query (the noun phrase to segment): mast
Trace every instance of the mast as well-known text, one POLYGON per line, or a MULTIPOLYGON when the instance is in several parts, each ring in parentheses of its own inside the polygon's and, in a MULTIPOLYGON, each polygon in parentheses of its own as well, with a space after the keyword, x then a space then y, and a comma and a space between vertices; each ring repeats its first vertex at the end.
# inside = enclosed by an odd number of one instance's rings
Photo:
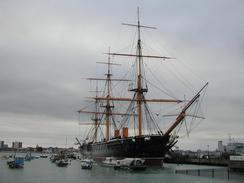
MULTIPOLYGON (((96 63, 102 64, 106 64, 107 66, 107 73, 104 75, 107 77, 103 78, 86 78, 89 80, 101 81, 105 81, 105 97, 101 97, 104 99, 105 103, 105 105, 101 105, 99 106, 104 108, 106 109, 102 112, 99 112, 97 108, 95 112, 92 111, 80 110, 80 112, 87 113, 95 114, 95 116, 100 114, 104 114, 105 118, 105 139, 107 142, 110 138, 110 134, 112 121, 112 115, 130 115, 128 114, 120 113, 116 113, 112 112, 112 108, 114 108, 113 101, 109 100, 113 97, 111 97, 112 91, 112 81, 128 81, 130 80, 122 79, 112 79, 111 66, 112 65, 121 65, 112 63, 111 62, 110 54, 109 55, 108 53, 108 61, 106 62, 98 62, 96 63)), ((91 97, 96 100, 96 104, 98 104, 99 98, 102 98, 97 96, 95 97, 91 97)), ((98 123, 100 119, 98 119, 97 121, 97 125, 98 123)), ((110 53, 110 49, 109 47, 109 52, 110 53)), ((116 125, 115 128, 117 128, 116 125)))
POLYGON ((143 96, 142 83, 142 74, 141 70, 142 58, 142 51, 141 42, 140 33, 141 35, 140 25, 139 6, 138 8, 138 23, 137 21, 138 36, 137 47, 138 57, 137 66, 138 64, 137 85, 137 104, 138 122, 138 135, 141 136, 142 134, 142 100, 143 96))
MULTIPOLYGON (((97 142, 98 138, 97 139, 98 135, 98 129, 101 124, 102 126, 101 119, 99 118, 99 114, 100 116, 101 112, 99 112, 99 100, 95 99, 95 110, 94 112, 90 111, 86 111, 82 109, 76 112, 81 113, 88 113, 92 114, 91 120, 94 122, 90 123, 92 122, 80 122, 79 125, 93 125, 94 127, 94 133, 92 137, 92 142, 97 142)), ((89 91, 92 92, 96 92, 96 97, 94 98, 98 97, 98 85, 96 85, 96 90, 94 91, 89 91)))
MULTIPOLYGON (((112 113, 111 108, 114 107, 110 105, 110 100, 106 100, 105 113, 106 111, 106 140, 107 142, 110 138, 110 125, 111 123, 110 121, 111 111, 112 113)), ((108 62, 107 67, 108 65, 108 70, 106 75, 107 85, 107 94, 106 98, 110 98, 111 90, 111 74, 112 76, 111 72, 110 59, 110 55, 108 55, 108 62)), ((109 47, 109 51, 110 53, 110 49, 109 47)))
POLYGON ((199 91, 186 105, 182 110, 178 116, 177 117, 175 121, 169 128, 165 133, 164 136, 168 136, 178 125, 178 123, 179 125, 181 121, 185 118, 187 109, 200 97, 201 93, 203 90, 203 89, 207 87, 208 83, 208 81, 199 91))
MULTIPOLYGON (((140 20, 140 15, 139 8, 138 6, 137 13, 137 24, 121 23, 124 25, 135 27, 137 28, 138 39, 137 41, 136 54, 118 53, 106 53, 109 55, 117 56, 121 56, 136 57, 136 62, 137 75, 136 88, 129 90, 135 92, 135 100, 133 99, 130 101, 135 101, 136 99, 137 109, 137 114, 138 132, 138 136, 141 136, 142 134, 143 113, 142 110, 143 110, 142 106, 146 104, 147 101, 144 96, 144 92, 148 92, 147 88, 143 88, 142 78, 143 80, 142 73, 143 57, 149 58, 164 59, 162 60, 169 59, 173 59, 170 57, 163 56, 147 55, 143 55, 142 53, 141 34, 141 28, 157 29, 155 27, 145 26, 146 25, 141 25, 140 20)), ((178 102, 181 102, 179 99, 178 102)))
MULTIPOLYGON (((97 141, 97 136, 98 130, 99 120, 98 113, 95 113, 95 118, 93 119, 95 123, 94 125, 95 125, 94 140, 96 143, 97 141)), ((95 100, 95 111, 98 112, 98 100, 95 100)), ((96 96, 98 96, 98 86, 96 86, 96 96)))

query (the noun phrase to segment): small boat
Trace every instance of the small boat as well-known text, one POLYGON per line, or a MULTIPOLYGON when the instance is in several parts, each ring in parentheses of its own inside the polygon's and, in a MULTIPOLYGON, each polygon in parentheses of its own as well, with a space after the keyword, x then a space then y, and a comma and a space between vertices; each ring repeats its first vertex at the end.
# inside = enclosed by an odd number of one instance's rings
POLYGON ((53 164, 54 163, 57 161, 61 159, 59 155, 55 154, 53 154, 54 155, 51 155, 50 160, 53 164))
POLYGON ((24 158, 22 157, 15 157, 13 160, 7 161, 7 163, 10 169, 11 168, 23 168, 24 166, 24 158))
POLYGON ((66 167, 70 164, 69 163, 68 159, 61 159, 56 161, 56 165, 59 167, 66 167))
POLYGON ((81 160, 81 168, 84 169, 92 169, 93 161, 94 160, 88 159, 85 159, 81 160))
POLYGON ((30 161, 35 158, 31 155, 31 152, 27 152, 25 157, 25 161, 30 161))
POLYGON ((115 166, 114 165, 114 169, 126 169, 133 170, 137 171, 146 170, 147 166, 143 163, 146 161, 140 158, 124 158, 126 159, 118 160, 117 161, 117 162, 115 166))
POLYGON ((73 153, 68 153, 66 156, 67 158, 75 160, 77 159, 76 155, 73 153))
POLYGON ((4 159, 9 160, 14 158, 16 156, 14 155, 4 155, 0 157, 2 159, 4 159))
POLYGON ((104 161, 102 161, 102 166, 113 167, 117 164, 117 159, 113 157, 106 157, 104 161))
POLYGON ((48 155, 46 155, 42 154, 41 156, 40 154, 40 158, 48 158, 48 155))

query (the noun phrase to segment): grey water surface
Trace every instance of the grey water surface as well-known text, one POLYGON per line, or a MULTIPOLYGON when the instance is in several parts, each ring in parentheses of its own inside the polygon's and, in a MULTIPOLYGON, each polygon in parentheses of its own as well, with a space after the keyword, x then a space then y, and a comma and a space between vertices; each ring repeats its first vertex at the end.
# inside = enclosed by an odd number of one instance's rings
MULTIPOLYGON (((135 172, 127 170, 115 170, 112 168, 107 167, 103 167, 99 165, 94 165, 92 170, 85 170, 81 169, 79 160, 72 160, 71 164, 67 167, 58 167, 53 163, 50 162, 48 158, 46 159, 41 159, 41 158, 26 162, 23 169, 9 169, 6 163, 6 159, 0 158, 0 183, 80 183, 148 183, 217 183, 244 183, 244 173, 230 173, 230 180, 227 179, 226 167, 212 167, 219 170, 215 172, 215 176, 213 179, 210 172, 201 173, 201 177, 193 174, 188 175, 184 174, 175 174, 176 169, 187 169, 191 168, 194 169, 198 168, 203 169, 209 169, 209 166, 180 165, 170 164, 165 164, 165 168, 156 167, 154 168, 149 168, 145 171, 141 172, 135 172)), ((0 152, 0 156, 3 154, 0 152)))

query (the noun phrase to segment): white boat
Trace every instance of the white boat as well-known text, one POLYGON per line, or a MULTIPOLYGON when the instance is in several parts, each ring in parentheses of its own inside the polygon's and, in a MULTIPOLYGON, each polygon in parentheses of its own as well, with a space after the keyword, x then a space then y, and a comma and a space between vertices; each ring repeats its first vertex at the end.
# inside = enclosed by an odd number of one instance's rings
POLYGON ((145 163, 145 160, 140 158, 125 158, 121 160, 117 160, 116 165, 115 164, 114 169, 123 169, 138 170, 146 170, 147 166, 143 163, 145 163))
POLYGON ((116 158, 112 157, 106 157, 104 161, 102 161, 102 166, 114 167, 117 163, 118 160, 116 158))
POLYGON ((93 161, 94 160, 88 159, 85 159, 81 160, 81 168, 84 169, 92 169, 93 161))

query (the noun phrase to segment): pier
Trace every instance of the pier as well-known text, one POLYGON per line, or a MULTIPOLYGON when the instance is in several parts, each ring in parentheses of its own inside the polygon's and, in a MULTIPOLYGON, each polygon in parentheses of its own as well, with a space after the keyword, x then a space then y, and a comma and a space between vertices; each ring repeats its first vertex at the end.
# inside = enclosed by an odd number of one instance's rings
POLYGON ((225 178, 229 180, 230 178, 230 172, 229 168, 204 168, 200 169, 198 168, 196 169, 177 169, 175 170, 175 174, 186 174, 196 176, 202 176, 215 178, 216 177, 220 178, 221 176, 221 178, 225 178), (223 177, 223 175, 227 175, 225 176, 223 177))

